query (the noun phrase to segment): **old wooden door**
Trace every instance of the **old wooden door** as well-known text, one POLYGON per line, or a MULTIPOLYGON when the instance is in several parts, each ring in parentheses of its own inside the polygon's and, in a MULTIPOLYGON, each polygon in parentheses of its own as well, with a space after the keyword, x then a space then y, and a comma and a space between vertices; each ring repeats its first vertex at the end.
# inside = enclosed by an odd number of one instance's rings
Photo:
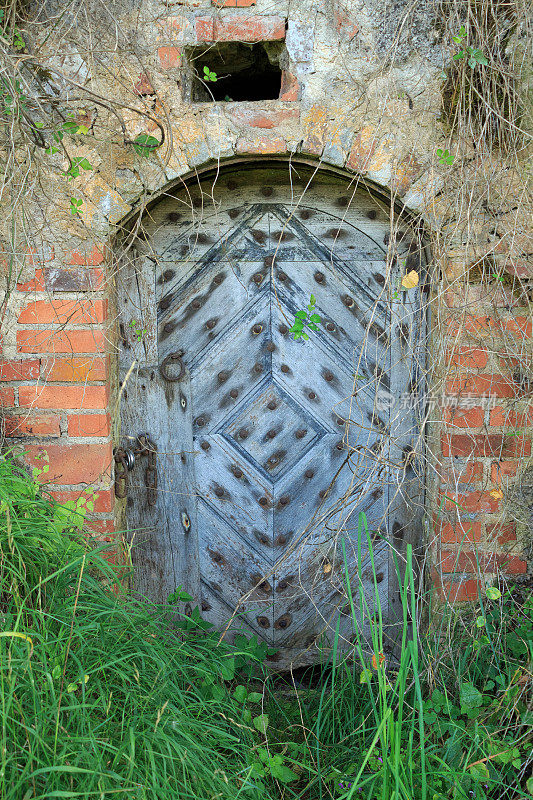
POLYGON ((389 209, 366 191, 355 192, 335 177, 322 174, 313 177, 305 167, 291 173, 287 165, 235 168, 160 201, 144 218, 140 235, 123 257, 119 273, 122 350, 122 443, 132 442, 145 431, 157 448, 158 491, 148 500, 146 457, 140 456, 130 479, 127 522, 135 537, 134 555, 138 591, 162 602, 179 584, 193 594, 206 618, 222 629, 236 611, 231 630, 243 626, 278 648, 277 665, 317 659, 316 638, 327 644, 341 611, 340 637, 350 639, 352 622, 346 614, 345 579, 341 540, 345 542, 348 572, 370 592, 375 571, 384 619, 391 619, 395 595, 390 551, 416 536, 421 498, 420 476, 413 471, 421 430, 417 417, 420 387, 420 287, 404 292, 399 283, 406 269, 422 269, 412 235, 401 231, 387 260, 391 227, 389 209), (313 293, 322 323, 307 341, 295 341, 289 331, 298 310, 305 309, 313 293), (373 539, 373 571, 366 539, 357 556, 357 528, 359 513, 364 510, 373 539))

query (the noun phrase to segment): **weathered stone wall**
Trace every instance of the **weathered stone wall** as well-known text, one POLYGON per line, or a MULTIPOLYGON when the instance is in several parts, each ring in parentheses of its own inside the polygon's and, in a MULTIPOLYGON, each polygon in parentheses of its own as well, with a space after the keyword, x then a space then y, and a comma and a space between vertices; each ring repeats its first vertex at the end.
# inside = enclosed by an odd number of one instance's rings
MULTIPOLYGON (((5 419, 5 434, 24 440, 29 459, 36 462, 46 454, 51 469, 43 475, 60 499, 76 498, 88 483, 99 489, 92 529, 111 540, 114 523, 113 443, 117 438, 113 356, 117 339, 112 244, 116 231, 150 199, 194 175, 206 165, 237 158, 301 159, 342 170, 356 182, 368 180, 422 221, 430 236, 435 233, 432 298, 434 330, 432 363, 439 362, 430 390, 439 400, 432 413, 443 425, 431 428, 428 479, 437 502, 430 538, 434 582, 441 592, 463 600, 477 595, 477 560, 488 578, 500 570, 517 576, 526 572, 525 543, 506 501, 506 490, 530 451, 531 406, 524 372, 530 354, 531 326, 527 293, 497 281, 490 286, 464 281, 472 264, 489 255, 499 269, 523 283, 531 276, 527 213, 521 218, 516 210, 522 200, 521 167, 505 171, 505 198, 499 220, 482 206, 463 225, 456 211, 463 184, 450 189, 449 168, 436 158, 436 150, 453 146, 441 116, 443 71, 453 54, 432 1, 328 0, 321 2, 268 0, 187 0, 152 2, 84 4, 96 17, 72 11, 49 23, 62 4, 41 7, 27 33, 28 51, 50 70, 41 76, 41 92, 57 98, 87 132, 64 137, 70 158, 86 158, 92 167, 68 181, 66 152, 45 153, 20 142, 4 234, 6 272, 12 277, 3 327, 2 403, 13 409, 5 419), (185 95, 188 48, 220 41, 257 42, 265 40, 284 43, 280 99, 249 102, 190 103, 185 95), (131 144, 142 133, 162 138, 165 142, 148 157, 131 144), (81 201, 79 213, 71 211, 71 197, 81 201), (512 215, 511 236, 505 232, 506 214, 512 215), (93 24, 99 41, 87 37, 93 24)), ((498 159, 459 141, 465 159, 482 184, 500 169, 498 159)))

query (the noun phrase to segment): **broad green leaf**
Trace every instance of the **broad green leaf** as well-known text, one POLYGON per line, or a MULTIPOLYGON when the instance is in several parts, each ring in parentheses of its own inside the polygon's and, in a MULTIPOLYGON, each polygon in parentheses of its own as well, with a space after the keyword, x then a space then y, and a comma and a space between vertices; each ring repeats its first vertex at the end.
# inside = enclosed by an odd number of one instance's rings
POLYGON ((481 628, 485 626, 486 624, 486 618, 482 616, 478 616, 476 620, 476 626, 479 628, 481 628))
POLYGON ((494 587, 488 587, 486 590, 486 595, 489 600, 498 600, 502 597, 501 592, 498 588, 494 587))
POLYGON ((527 792, 528 791, 532 796, 533 794, 533 777, 529 777, 526 783, 527 792))
POLYGON ((221 664, 220 671, 223 680, 232 680, 235 675, 235 659, 234 657, 223 660, 221 664))
POLYGON ((315 313, 309 317, 310 322, 319 323, 321 322, 321 316, 315 313))
POLYGON ((314 295, 312 294, 311 293, 310 300, 310 304, 314 306, 316 303, 316 299, 314 295))
POLYGON ((71 683, 67 685, 67 691, 68 693, 72 693, 77 690, 78 686, 78 684, 76 683, 71 683))
POLYGON ((271 773, 273 778, 283 783, 288 783, 298 779, 298 775, 289 768, 282 763, 280 764, 271 764, 271 773))
POLYGON ((469 769, 470 774, 474 781, 480 781, 487 780, 490 776, 489 770, 486 763, 484 762, 480 764, 473 764, 469 769))
POLYGON ((248 696, 248 702, 253 703, 258 703, 262 701, 263 697, 264 696, 260 693, 256 692, 251 692, 248 696))
POLYGON ((301 319, 305 320, 307 317, 307 312, 303 310, 301 310, 295 313, 297 314, 295 315, 297 319, 301 319))
POLYGON ((472 684, 467 682, 461 684, 459 697, 462 713, 470 709, 479 708, 483 702, 483 696, 479 690, 472 684))
POLYGON ((242 685, 238 685, 235 689, 233 696, 237 701, 242 703, 246 701, 248 694, 246 687, 242 685))
POLYGON ((253 719, 253 727, 261 733, 265 734, 267 730, 269 723, 269 718, 267 714, 263 714, 258 716, 253 719))

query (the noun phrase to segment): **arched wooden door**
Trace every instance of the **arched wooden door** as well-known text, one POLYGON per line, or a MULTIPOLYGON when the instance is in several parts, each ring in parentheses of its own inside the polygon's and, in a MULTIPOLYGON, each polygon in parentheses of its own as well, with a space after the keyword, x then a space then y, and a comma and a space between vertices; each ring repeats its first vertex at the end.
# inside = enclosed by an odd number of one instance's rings
MULTIPOLYGON (((193 595, 206 618, 222 629, 237 608, 232 630, 241 625, 278 648, 277 666, 317 659, 316 637, 325 642, 346 602, 341 538, 345 540, 348 571, 356 581, 358 512, 364 511, 373 536, 373 555, 384 619, 390 618, 395 594, 390 550, 416 535, 421 499, 420 479, 412 471, 421 428, 416 418, 419 387, 420 287, 404 292, 399 283, 407 267, 421 270, 411 237, 404 234, 387 266, 390 227, 389 210, 366 191, 354 192, 337 178, 320 173, 312 179, 307 167, 291 174, 287 165, 235 168, 158 202, 144 218, 141 236, 123 256, 119 273, 121 321, 122 443, 133 442, 139 433, 146 433, 157 448, 158 491, 149 493, 153 475, 146 473, 147 457, 140 455, 129 482, 128 525, 135 533, 134 557, 138 591, 162 602, 179 584, 193 595), (313 293, 322 323, 307 341, 295 341, 289 330, 298 310, 305 309, 313 293)), ((373 568, 365 539, 359 558, 365 589, 371 593, 373 568)), ((341 613, 341 635, 350 637, 351 621, 341 613)))

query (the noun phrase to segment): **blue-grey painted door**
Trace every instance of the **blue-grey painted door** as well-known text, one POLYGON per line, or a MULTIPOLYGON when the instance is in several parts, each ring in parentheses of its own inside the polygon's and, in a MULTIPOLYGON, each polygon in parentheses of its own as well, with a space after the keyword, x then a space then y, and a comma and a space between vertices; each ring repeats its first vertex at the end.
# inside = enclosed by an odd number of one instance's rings
MULTIPOLYGON (((135 312, 144 335, 143 367, 130 374, 124 426, 134 417, 150 418, 157 432, 161 496, 154 510, 131 510, 129 519, 141 529, 134 552, 141 590, 160 601, 179 584, 193 593, 205 617, 222 630, 233 616, 230 632, 243 626, 279 649, 273 660, 279 666, 317 660, 317 640, 327 644, 341 612, 340 638, 350 639, 352 623, 346 613, 345 576, 341 540, 345 543, 348 572, 356 582, 362 576, 369 599, 375 572, 383 614, 388 620, 394 599, 390 548, 401 550, 408 526, 417 524, 421 482, 410 471, 420 432, 413 405, 404 398, 418 393, 416 347, 421 325, 419 287, 407 292, 400 287, 401 274, 414 265, 412 237, 399 235, 390 255, 390 210, 367 193, 350 190, 327 178, 291 184, 287 169, 272 168, 236 171, 161 201, 148 213, 141 242, 135 243, 149 287, 135 312), (307 341, 295 341, 289 330, 297 311, 306 307, 313 293, 322 323, 307 341), (374 568, 365 539, 357 564, 357 530, 360 511, 364 511, 372 532, 374 568), (139 401, 139 381, 149 379, 148 400, 139 401)), ((123 375, 132 361, 131 350, 122 360, 123 375)), ((132 339, 126 317, 122 329, 132 339)))

